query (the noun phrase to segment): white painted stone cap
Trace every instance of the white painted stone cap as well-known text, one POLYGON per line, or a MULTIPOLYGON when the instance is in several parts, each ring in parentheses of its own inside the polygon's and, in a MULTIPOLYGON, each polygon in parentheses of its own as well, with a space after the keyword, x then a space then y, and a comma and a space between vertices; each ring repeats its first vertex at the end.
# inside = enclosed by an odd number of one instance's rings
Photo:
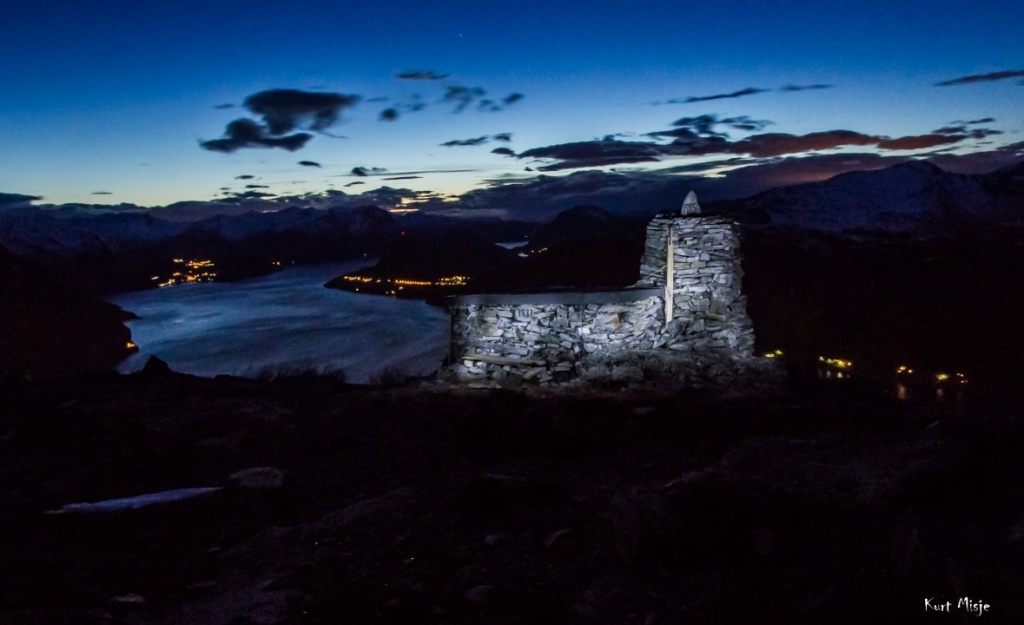
POLYGON ((696 196, 695 192, 691 190, 687 195, 683 203, 681 210, 681 215, 698 215, 702 212, 696 196))

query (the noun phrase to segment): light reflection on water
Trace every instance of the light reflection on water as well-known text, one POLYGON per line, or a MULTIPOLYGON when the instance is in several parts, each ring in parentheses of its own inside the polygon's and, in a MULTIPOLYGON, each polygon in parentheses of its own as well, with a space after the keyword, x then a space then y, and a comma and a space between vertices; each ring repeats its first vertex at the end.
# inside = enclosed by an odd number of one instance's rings
POLYGON ((941 386, 910 386, 901 382, 897 381, 894 386, 896 399, 907 402, 929 402, 962 401, 964 398, 964 391, 959 388, 945 388, 941 386))
MULTIPOLYGON (((898 400, 906 402, 955 402, 964 400, 964 394, 963 383, 957 386, 947 387, 941 385, 906 382, 907 378, 903 378, 892 382, 877 380, 876 381, 886 393, 894 395, 898 400)), ((850 372, 835 371, 827 367, 820 367, 816 370, 818 378, 827 383, 838 384, 852 380, 853 376, 850 372)))
POLYGON ((290 268, 272 275, 236 283, 187 284, 163 289, 117 295, 109 300, 141 318, 127 323, 140 351, 122 362, 118 370, 125 374, 139 370, 151 355, 157 355, 176 371, 205 376, 224 374, 254 376, 267 369, 315 368, 319 370, 343 370, 349 382, 364 383, 390 369, 410 375, 427 375, 434 371, 447 353, 449 322, 446 312, 423 302, 361 295, 322 287, 324 281, 367 265, 366 261, 350 263, 290 268))

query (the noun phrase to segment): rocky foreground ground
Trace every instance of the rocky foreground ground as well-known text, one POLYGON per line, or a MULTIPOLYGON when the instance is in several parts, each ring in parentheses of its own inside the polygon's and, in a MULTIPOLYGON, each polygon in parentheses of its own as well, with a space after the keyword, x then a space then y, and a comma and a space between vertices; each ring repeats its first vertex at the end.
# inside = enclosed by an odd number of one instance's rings
POLYGON ((685 391, 655 398, 606 387, 586 395, 528 395, 507 390, 453 391, 430 386, 388 388, 347 386, 336 380, 301 376, 271 381, 198 378, 153 370, 133 376, 104 375, 61 382, 0 381, 0 623, 47 623, 713 623, 1024 622, 1024 454, 1024 424, 1019 400, 983 391, 956 403, 910 404, 852 387, 805 387, 774 397, 717 396, 685 391), (188 500, 108 512, 64 506, 184 488, 223 487, 188 500), (980 617, 956 605, 964 596, 990 606, 980 617), (924 611, 925 599, 952 603, 950 613, 924 611))

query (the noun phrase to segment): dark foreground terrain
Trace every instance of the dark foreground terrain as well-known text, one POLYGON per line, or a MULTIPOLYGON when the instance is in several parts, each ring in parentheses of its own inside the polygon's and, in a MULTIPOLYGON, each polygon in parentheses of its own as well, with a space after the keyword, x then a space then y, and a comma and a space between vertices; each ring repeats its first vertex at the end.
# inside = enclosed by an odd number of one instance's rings
POLYGON ((153 370, 130 377, 109 375, 43 384, 9 380, 0 386, 0 623, 54 623, 885 623, 1024 622, 1024 454, 1024 429, 1019 400, 981 391, 958 402, 907 404, 851 386, 804 386, 773 398, 714 398, 694 391, 659 398, 630 396, 611 387, 588 397, 528 396, 507 391, 448 392, 434 387, 371 388, 300 376, 272 381, 197 378, 153 370), (63 506, 188 487, 225 487, 191 500, 113 512, 44 514, 63 506), (956 605, 964 596, 991 606, 979 618, 956 605), (278 469, 253 472, 242 484, 228 476, 254 466, 278 469), (924 611, 926 598, 936 606, 951 600, 951 614, 924 611))

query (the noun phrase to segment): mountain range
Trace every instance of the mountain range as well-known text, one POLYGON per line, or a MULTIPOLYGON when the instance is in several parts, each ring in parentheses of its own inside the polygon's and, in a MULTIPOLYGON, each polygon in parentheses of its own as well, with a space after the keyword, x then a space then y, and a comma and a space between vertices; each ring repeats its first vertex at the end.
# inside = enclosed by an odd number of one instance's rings
MULTIPOLYGON (((531 233, 539 225, 525 222, 473 219, 472 211, 466 211, 466 220, 421 212, 398 216, 373 206, 357 208, 306 208, 294 206, 282 210, 231 215, 218 215, 195 221, 181 221, 135 211, 46 209, 23 207, 0 211, 0 241, 11 254, 28 257, 69 259, 87 255, 120 254, 158 245, 187 247, 197 241, 229 246, 255 240, 265 245, 274 240, 279 253, 290 253, 288 239, 307 252, 310 245, 332 260, 380 251, 402 230, 426 236, 453 230, 471 231, 492 241, 513 240, 531 233)), ((912 161, 880 170, 845 173, 823 181, 777 188, 743 199, 711 203, 708 210, 735 215, 740 222, 826 232, 865 231, 927 234, 969 223, 985 225, 1020 221, 1024 206, 1024 163, 988 174, 953 174, 925 161, 912 161)), ((588 212, 580 208, 569 225, 555 219, 539 247, 557 240, 573 239, 609 223, 593 206, 588 212)), ((665 207, 651 207, 645 214, 630 215, 644 220, 665 207)))
POLYGON ((740 200, 718 202, 711 205, 714 210, 734 215, 742 222, 834 233, 862 231, 927 235, 950 231, 966 225, 989 226, 1004 223, 1019 223, 1024 217, 1024 162, 986 175, 950 173, 926 161, 911 161, 880 170, 845 173, 826 180, 777 188, 740 200))

